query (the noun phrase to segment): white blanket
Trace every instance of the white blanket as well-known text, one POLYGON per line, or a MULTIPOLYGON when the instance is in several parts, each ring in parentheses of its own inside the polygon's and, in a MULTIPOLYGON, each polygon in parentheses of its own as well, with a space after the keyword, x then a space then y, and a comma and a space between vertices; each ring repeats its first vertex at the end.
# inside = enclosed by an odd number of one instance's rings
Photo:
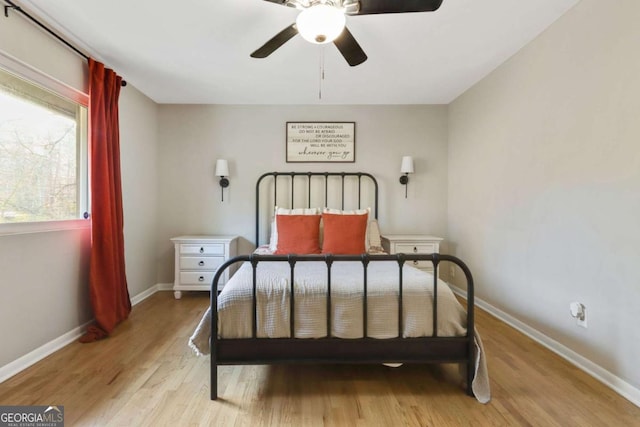
MULTIPOLYGON (((290 337, 289 299, 290 285, 290 268, 287 262, 259 262, 257 270, 257 335, 261 338, 273 338, 290 337)), ((326 320, 327 268, 324 262, 298 262, 295 267, 294 276, 295 288, 294 301, 295 305, 294 334, 296 338, 321 338, 327 336, 326 320)), ((363 268, 361 262, 334 262, 331 272, 331 336, 341 338, 361 338, 363 334, 363 268)), ((394 261, 376 261, 369 264, 367 271, 367 333, 368 337, 384 339, 398 337, 398 264, 394 261)), ((252 269, 250 263, 244 263, 226 285, 218 297, 218 336, 222 338, 250 338, 252 329, 252 269)), ((406 265, 403 270, 403 337, 431 336, 433 331, 433 275, 406 265)), ((466 332, 466 311, 459 303, 446 283, 438 280, 438 336, 464 336, 466 332)), ((477 354, 476 375, 473 385, 474 393, 480 402, 488 402, 490 398, 488 375, 480 338, 476 332, 477 354)), ((207 310, 188 344, 199 354, 209 354, 210 310, 207 310)))

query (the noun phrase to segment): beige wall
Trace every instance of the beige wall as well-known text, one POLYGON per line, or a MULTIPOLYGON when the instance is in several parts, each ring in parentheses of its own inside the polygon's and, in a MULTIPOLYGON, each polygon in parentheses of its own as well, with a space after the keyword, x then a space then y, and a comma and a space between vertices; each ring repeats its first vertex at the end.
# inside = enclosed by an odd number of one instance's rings
MULTIPOLYGON (((46 232, 0 236, 0 338, 0 371, 7 364, 89 321, 92 317, 88 294, 88 268, 90 244, 90 232, 86 228, 46 232)), ((126 263, 130 294, 135 295, 156 284, 155 239, 156 232, 157 154, 156 145, 157 107, 151 100, 130 86, 121 91, 120 106, 122 177, 125 226, 126 263)), ((0 18, 0 52, 5 56, 13 57, 70 86, 86 93, 86 61, 10 10, 10 18, 0 18)))
POLYGON ((158 188, 158 151, 157 147, 158 107, 155 103, 132 86, 128 85, 121 90, 119 104, 121 148, 121 167, 124 217, 125 258, 129 292, 132 297, 139 294, 157 283, 156 258, 156 241, 158 218, 157 204, 158 188))
POLYGON ((62 44, 58 42, 24 17, 19 13, 9 9, 9 18, 2 17, 0 28, 0 50, 5 54, 16 58, 41 72, 85 93, 88 93, 88 67, 84 66, 85 60, 62 44))
POLYGON ((82 229, 0 236, 0 287, 2 294, 0 301, 0 335, 2 339, 0 350, 0 368, 31 351, 87 322, 92 316, 88 303, 89 294, 87 285, 90 242, 90 229, 82 229))
POLYGON ((377 176, 380 188, 380 223, 382 232, 427 233, 442 235, 446 230, 447 178, 447 106, 213 106, 191 105, 161 105, 159 122, 160 166, 162 172, 159 178, 159 282, 173 282, 173 248, 169 241, 172 236, 188 233, 233 233, 244 237, 242 251, 249 251, 255 238, 255 182, 261 174, 268 171, 344 171, 367 171, 377 176), (286 121, 356 121, 356 162, 343 164, 301 164, 285 162, 285 125, 286 121), (219 158, 228 159, 230 167, 230 185, 223 204, 220 200, 220 188, 214 175, 215 160, 219 158), (408 199, 404 198, 404 187, 398 183, 402 155, 414 155, 416 173, 411 176, 408 199))
POLYGON ((640 290, 640 272, 638 268, 640 241, 640 122, 637 117, 640 110, 640 25, 640 2, 633 0, 600 1, 583 0, 527 47, 449 106, 449 219, 448 234, 460 257, 468 261, 477 279, 477 294, 488 302, 555 339, 636 387, 640 387, 637 359, 640 354, 640 329, 636 328, 640 290), (579 328, 569 314, 570 301, 584 302, 588 311, 588 329, 579 328))

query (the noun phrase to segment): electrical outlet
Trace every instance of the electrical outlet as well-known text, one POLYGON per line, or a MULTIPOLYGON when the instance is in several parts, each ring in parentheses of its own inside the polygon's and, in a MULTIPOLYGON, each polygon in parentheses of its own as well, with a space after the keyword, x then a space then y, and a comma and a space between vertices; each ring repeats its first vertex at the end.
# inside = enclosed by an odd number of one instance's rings
POLYGON ((587 328, 587 313, 586 306, 579 302, 571 302, 570 305, 570 313, 572 317, 576 318, 576 322, 578 326, 582 327, 587 328))
POLYGON ((582 318, 577 318, 577 325, 584 328, 587 328, 587 311, 586 307, 583 306, 583 314, 582 318))
POLYGON ((456 273, 456 269, 454 265, 451 265, 450 268, 450 276, 451 278, 455 278, 456 273))

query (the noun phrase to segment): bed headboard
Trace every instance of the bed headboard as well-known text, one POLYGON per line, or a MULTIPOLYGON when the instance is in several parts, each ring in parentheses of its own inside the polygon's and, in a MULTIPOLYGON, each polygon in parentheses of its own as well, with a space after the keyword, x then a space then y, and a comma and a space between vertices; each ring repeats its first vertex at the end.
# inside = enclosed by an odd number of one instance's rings
POLYGON ((272 218, 275 206, 290 208, 326 207, 343 209, 358 209, 371 208, 374 219, 378 217, 378 183, 373 175, 363 172, 267 172, 258 178, 256 186, 256 246, 260 245, 261 229, 268 231, 268 225, 272 218))

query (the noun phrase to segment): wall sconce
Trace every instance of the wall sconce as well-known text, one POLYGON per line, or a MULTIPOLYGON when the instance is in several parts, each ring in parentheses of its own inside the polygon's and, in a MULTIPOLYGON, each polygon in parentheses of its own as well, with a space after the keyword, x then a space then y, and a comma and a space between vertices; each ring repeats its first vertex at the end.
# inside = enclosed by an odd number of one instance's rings
POLYGON ((399 182, 403 185, 405 185, 405 198, 407 198, 407 194, 409 178, 408 176, 410 173, 414 173, 414 167, 413 158, 410 156, 403 156, 401 166, 401 171, 404 175, 400 176, 399 182))
POLYGON ((225 177, 229 177, 228 161, 223 159, 218 159, 216 163, 216 167, 215 174, 216 176, 221 177, 219 183, 221 187, 222 201, 224 201, 224 188, 229 187, 229 180, 225 177))

